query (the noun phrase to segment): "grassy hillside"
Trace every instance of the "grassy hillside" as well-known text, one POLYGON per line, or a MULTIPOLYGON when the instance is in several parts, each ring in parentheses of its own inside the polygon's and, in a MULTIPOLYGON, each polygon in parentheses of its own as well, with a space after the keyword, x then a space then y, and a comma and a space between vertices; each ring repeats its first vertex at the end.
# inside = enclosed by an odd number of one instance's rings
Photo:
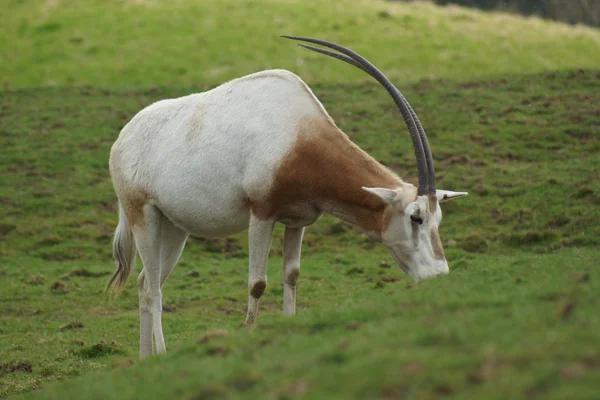
MULTIPOLYGON (((600 71, 581 70, 469 82, 424 81, 403 90, 427 126, 437 164, 439 187, 472 192, 470 196, 445 206, 441 233, 451 267, 450 276, 414 284, 395 267, 381 245, 375 245, 352 228, 326 217, 307 231, 299 290, 299 315, 292 320, 281 317, 281 228, 277 232, 270 262, 269 281, 257 327, 239 328, 245 312, 247 247, 245 234, 214 241, 190 239, 182 260, 165 287, 164 327, 169 355, 143 363, 137 363, 137 296, 132 281, 123 296, 111 301, 100 294, 111 268, 109 238, 116 224, 115 201, 106 168, 108 150, 120 127, 140 108, 157 99, 204 89, 196 87, 137 90, 82 88, 51 88, 0 92, 1 209, 0 272, 0 397, 43 387, 25 398, 160 398, 209 399, 227 395, 238 398, 435 398, 452 394, 460 398, 594 398, 600 377, 599 296, 600 192, 596 184, 600 166, 598 108, 600 101, 600 71), (49 383, 85 374, 80 378, 55 386, 49 383), (209 333, 217 328, 227 330, 225 337, 209 333)), ((375 83, 319 85, 313 87, 338 123, 353 140, 404 177, 413 180, 416 171, 408 137, 389 98, 375 83)))
POLYGON ((591 28, 573 27, 534 18, 527 19, 503 14, 491 14, 454 7, 437 7, 427 3, 397 3, 367 0, 342 0, 321 2, 266 0, 241 1, 233 0, 181 0, 166 2, 151 0, 118 1, 32 0, 23 1, 9 0, 0 13, 0 77, 5 88, 14 88, 89 84, 111 87, 187 86, 193 84, 211 84, 266 68, 292 68, 311 81, 352 81, 363 76, 331 60, 294 48, 294 44, 277 38, 282 34, 313 36, 340 42, 364 53, 398 82, 412 82, 422 78, 447 78, 463 80, 507 73, 526 73, 573 68, 597 67, 600 63, 600 32, 591 28))
POLYGON ((600 69, 600 30, 417 2, 256 0, 156 1, 7 0, 0 11, 0 245, 0 397, 24 393, 24 398, 268 398, 384 398, 595 398, 600 390, 600 283, 596 267, 600 262, 600 69), (298 48, 279 34, 298 34, 334 40, 362 52, 397 82, 425 124, 434 153, 439 188, 470 191, 470 196, 445 205, 441 233, 452 274, 416 285, 398 269, 381 245, 376 245, 352 227, 326 216, 306 232, 296 318, 281 317, 281 226, 277 230, 269 265, 269 284, 263 298, 258 325, 244 329, 248 248, 245 233, 221 240, 190 239, 181 261, 165 286, 163 323, 169 354, 141 363, 137 361, 138 320, 137 294, 132 281, 120 298, 110 299, 101 294, 112 267, 110 238, 117 222, 116 202, 107 171, 108 152, 121 127, 141 108, 159 99, 206 90, 224 80, 266 68, 288 68, 305 78, 338 124, 356 143, 408 180, 417 180, 410 141, 387 94, 363 74, 342 63, 298 48))

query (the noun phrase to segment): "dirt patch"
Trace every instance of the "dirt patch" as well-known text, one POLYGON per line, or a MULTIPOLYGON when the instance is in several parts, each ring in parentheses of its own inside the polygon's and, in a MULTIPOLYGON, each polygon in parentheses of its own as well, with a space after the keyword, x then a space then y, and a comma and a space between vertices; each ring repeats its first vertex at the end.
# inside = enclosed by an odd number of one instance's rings
POLYGON ((176 312, 177 308, 175 305, 171 304, 163 304, 162 306, 162 310, 163 312, 172 313, 176 312))
POLYGON ((63 331, 75 329, 80 329, 84 327, 84 324, 80 321, 73 321, 63 325, 58 329, 61 331, 63 331))
POLYGON ((49 237, 47 238, 42 240, 38 242, 37 243, 38 246, 46 247, 50 247, 55 246, 61 243, 62 241, 62 239, 58 237, 49 237))
POLYGON ((409 394, 411 390, 409 385, 405 384, 401 384, 397 386, 386 386, 381 390, 379 398, 386 400, 399 399, 406 398, 409 394))
POLYGON ((111 273, 106 271, 104 272, 92 272, 84 268, 74 268, 69 274, 69 276, 74 277, 91 277, 93 278, 107 276, 111 274, 111 273))
POLYGON ((571 317, 576 307, 576 301, 572 299, 566 299, 560 303, 557 308, 557 314, 561 319, 565 320, 571 317))
POLYGON ((364 274, 364 268, 362 267, 355 267, 357 266, 350 268, 346 273, 346 275, 363 274, 364 274))
POLYGON ((480 372, 470 372, 465 375, 465 382, 470 385, 478 385, 484 382, 484 378, 480 372))
POLYGON ((588 187, 580 187, 575 195, 575 198, 580 199, 582 199, 595 196, 594 195, 594 191, 592 188, 588 187))
POLYGON ((105 344, 104 341, 88 347, 85 347, 75 352, 82 358, 91 359, 100 358, 105 356, 118 354, 119 355, 124 355, 125 353, 117 344, 113 342, 109 344, 105 344))
POLYGON ((53 294, 64 294, 68 293, 68 286, 64 283, 60 281, 57 281, 52 284, 50 288, 53 294))
POLYGON ((483 237, 478 234, 471 234, 460 241, 459 246, 462 249, 468 252, 477 253, 484 253, 488 251, 488 245, 487 241, 483 237))
POLYGON ((581 363, 572 363, 565 367, 560 370, 560 375, 564 378, 571 380, 575 380, 583 378, 587 375, 588 369, 585 364, 581 363))
POLYGON ((230 353, 231 351, 228 347, 224 346, 211 346, 207 348, 205 353, 209 356, 219 356, 224 357, 230 353))
POLYGON ((443 396, 451 396, 456 391, 448 384, 440 384, 436 386, 435 391, 438 395, 443 396))
POLYGON ((274 398, 281 399, 294 399, 301 398, 305 395, 309 388, 309 384, 305 381, 301 380, 283 384, 279 387, 273 390, 274 398))
POLYGON ((230 385, 238 391, 246 391, 253 387, 260 381, 260 377, 257 373, 253 372, 247 372, 249 373, 239 376, 230 382, 230 385))
POLYGON ((188 400, 205 400, 220 399, 225 397, 228 392, 224 387, 218 386, 206 385, 199 394, 191 396, 188 400))
POLYGON ((7 373, 21 372, 32 373, 32 365, 29 361, 24 361, 24 362, 1 364, 0 365, 0 375, 9 374, 7 373))
POLYGON ((348 330, 356 330, 360 329, 363 325, 361 322, 357 321, 351 321, 345 325, 348 330))
POLYGON ((582 271, 571 271, 569 274, 569 278, 573 281, 577 283, 589 282, 590 278, 590 274, 588 272, 582 271))
POLYGON ((5 239, 9 234, 15 230, 16 230, 16 225, 8 224, 0 224, 0 239, 5 239))
POLYGON ((525 233, 517 233, 507 236, 504 241, 507 245, 514 247, 518 247, 526 245, 532 245, 544 243, 548 243, 554 241, 557 237, 556 233, 549 231, 529 231, 525 233))
POLYGON ((218 329, 206 332, 204 336, 199 340, 198 340, 197 344, 201 344, 206 343, 216 338, 221 337, 227 336, 229 333, 227 330, 223 329, 218 329))
POLYGON ((569 224, 570 220, 570 219, 564 216, 559 216, 554 219, 548 223, 547 227, 551 229, 554 229, 561 228, 569 224))
POLYGON ((45 279, 44 275, 33 275, 27 280, 27 284, 30 285, 38 286, 39 285, 43 285, 45 279))

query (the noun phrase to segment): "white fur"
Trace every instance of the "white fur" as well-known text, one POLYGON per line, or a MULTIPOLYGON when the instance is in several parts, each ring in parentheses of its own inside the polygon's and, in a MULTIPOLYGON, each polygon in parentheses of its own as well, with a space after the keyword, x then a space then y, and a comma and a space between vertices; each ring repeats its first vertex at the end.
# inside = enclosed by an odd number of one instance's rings
MULTIPOLYGON (((205 237, 223 237, 249 228, 249 294, 247 324, 256 320, 260 295, 266 284, 266 269, 272 234, 275 221, 259 219, 251 213, 249 203, 262 201, 269 196, 277 169, 296 143, 300 121, 306 117, 329 119, 328 114, 305 83, 290 71, 268 70, 236 79, 204 93, 156 102, 139 112, 122 130, 111 151, 110 169, 114 187, 120 201, 122 217, 115 240, 115 248, 121 259, 130 260, 135 254, 130 239, 125 247, 119 240, 133 236, 144 267, 138 279, 140 307, 140 357, 145 358, 154 351, 160 353, 166 350, 161 324, 162 290, 165 281, 177 262, 189 234, 205 237), (129 224, 123 213, 129 198, 136 193, 144 193, 143 222, 129 224)), ((408 203, 406 209, 398 209, 381 239, 404 270, 417 280, 449 271, 447 261, 434 259, 430 237, 426 229, 419 229, 419 246, 411 246, 411 222, 408 218, 413 207, 420 207, 427 218, 427 227, 438 227, 442 211, 426 215, 426 198, 417 197, 412 189, 402 193, 384 188, 364 188, 395 206, 408 203)), ((284 285, 284 314, 295 314, 296 282, 300 267, 300 251, 304 227, 290 222, 285 230, 283 275, 284 285)), ((444 191, 447 200, 459 195, 444 191)))

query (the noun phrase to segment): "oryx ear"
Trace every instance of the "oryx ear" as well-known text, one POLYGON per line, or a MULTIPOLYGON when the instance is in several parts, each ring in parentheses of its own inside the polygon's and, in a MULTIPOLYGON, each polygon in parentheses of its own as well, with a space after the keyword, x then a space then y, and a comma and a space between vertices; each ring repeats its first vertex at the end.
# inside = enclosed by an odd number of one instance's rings
POLYGON ((362 187, 362 189, 378 197, 385 202, 391 205, 393 205, 398 195, 396 191, 392 189, 384 188, 372 188, 362 187))
POLYGON ((467 196, 469 194, 466 192, 457 192, 442 190, 436 190, 436 196, 437 198, 439 203, 441 203, 461 197, 467 196))

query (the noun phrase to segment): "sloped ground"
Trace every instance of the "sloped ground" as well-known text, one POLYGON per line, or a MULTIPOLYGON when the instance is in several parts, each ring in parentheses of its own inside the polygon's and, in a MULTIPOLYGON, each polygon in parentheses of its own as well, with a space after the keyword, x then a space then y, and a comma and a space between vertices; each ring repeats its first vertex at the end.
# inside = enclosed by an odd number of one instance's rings
MULTIPOLYGON (((579 70, 458 83, 426 79, 403 90, 424 122, 432 144, 440 188, 471 191, 471 196, 446 206, 441 232, 452 271, 450 276, 415 285, 394 266, 382 246, 372 243, 354 229, 329 218, 321 219, 306 235, 299 293, 299 316, 290 320, 280 316, 281 230, 273 246, 268 286, 257 327, 238 328, 245 312, 247 247, 245 234, 218 241, 192 239, 165 290, 165 329, 169 356, 137 364, 137 296, 131 282, 122 298, 111 300, 100 295, 110 271, 110 236, 116 223, 115 201, 106 168, 108 151, 121 126, 139 109, 157 99, 190 93, 204 87, 109 90, 92 87, 32 89, 0 92, 1 203, 0 328, 0 396, 46 387, 37 397, 130 398, 150 397, 215 398, 222 396, 280 398, 435 398, 445 395, 474 398, 592 398, 598 391, 600 372, 597 264, 599 260, 600 194, 596 183, 599 170, 600 70, 579 70), (49 383, 98 369, 106 370, 52 388, 49 383), (226 329, 225 336, 202 337, 213 329, 226 329)), ((336 121, 355 142, 410 181, 416 173, 409 140, 391 102, 379 87, 371 84, 322 84, 312 86, 336 121)))
POLYGON ((181 87, 197 84, 215 83, 267 68, 291 68, 313 82, 354 82, 364 75, 316 54, 310 53, 279 37, 283 35, 313 36, 338 42, 363 53, 398 82, 414 82, 422 78, 445 78, 464 80, 515 73, 529 73, 574 68, 596 68, 600 63, 600 31, 591 28, 575 27, 534 18, 525 18, 499 13, 487 13, 450 6, 439 7, 423 2, 396 3, 377 0, 344 0, 313 2, 294 0, 257 0, 240 2, 236 0, 181 0, 166 2, 151 0, 131 0, 121 1, 30 0, 10 1, 0 14, 0 77, 5 88, 12 88, 90 84, 106 87, 144 88, 167 85, 181 87))

